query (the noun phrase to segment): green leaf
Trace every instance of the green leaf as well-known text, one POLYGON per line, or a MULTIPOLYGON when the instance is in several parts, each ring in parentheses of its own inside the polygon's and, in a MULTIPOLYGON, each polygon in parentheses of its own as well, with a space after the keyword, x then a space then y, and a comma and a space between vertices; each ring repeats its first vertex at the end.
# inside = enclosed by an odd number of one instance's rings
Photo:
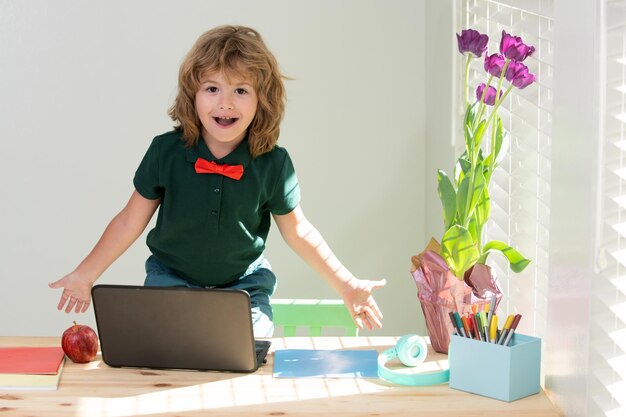
POLYGON ((469 195, 470 182, 471 180, 470 176, 464 176, 461 181, 458 187, 456 205, 460 223, 464 224, 469 214, 471 207, 467 203, 468 199, 471 198, 469 195))
POLYGON ((474 170, 474 182, 472 187, 471 180, 471 176, 464 176, 458 188, 457 195, 456 205, 460 223, 464 224, 471 215, 481 196, 485 187, 485 178, 483 174, 483 169, 482 164, 477 164, 474 170))
POLYGON ((458 225, 454 225, 446 231, 443 237, 441 245, 441 256, 443 257, 450 269, 457 278, 462 279, 465 271, 475 264, 479 256, 478 250, 468 230, 463 227, 458 225))
POLYGON ((503 130, 500 139, 496 135, 496 143, 500 140, 500 144, 496 148, 497 152, 495 162, 496 166, 503 160, 508 151, 510 144, 510 138, 507 132, 503 130))
POLYGON ((489 218, 490 214, 490 198, 489 194, 488 187, 485 186, 478 202, 475 208, 474 214, 478 227, 482 228, 486 223, 489 218))
POLYGON ((478 202, 470 219, 468 229, 474 241, 480 249, 482 240, 482 231, 490 215, 490 199, 487 186, 485 186, 478 202))
POLYGON ((490 241, 483 246, 483 254, 478 262, 484 264, 486 261, 487 257, 490 252, 499 252, 507 258, 509 262, 511 270, 518 273, 525 269, 531 261, 523 256, 516 250, 509 246, 505 243, 500 241, 490 241))
POLYGON ((483 137, 487 127, 486 121, 482 120, 477 127, 475 132, 473 134, 473 149, 480 149, 482 138, 483 137))
POLYGON ((478 152, 477 158, 477 162, 482 163, 484 163, 484 153, 482 149, 479 149, 478 152))
POLYGON ((454 222, 456 214, 456 191, 452 183, 446 173, 442 170, 438 170, 438 193, 442 204, 444 223, 445 228, 448 229, 454 222))
POLYGON ((500 117, 496 115, 496 131, 494 151, 493 149, 491 154, 495 154, 495 165, 502 161, 508 150, 509 146, 509 135, 503 127, 502 121, 500 117))
POLYGON ((468 227, 468 230, 472 238, 473 242, 475 242, 477 246, 477 248, 480 247, 481 237, 480 233, 482 229, 479 226, 476 221, 476 217, 474 212, 474 215, 471 216, 468 227))
POLYGON ((471 162, 466 158, 467 154, 465 151, 457 161, 455 165, 455 174, 456 184, 460 184, 464 176, 468 175, 470 171, 471 167, 471 162))
POLYGON ((472 152, 474 141, 474 132, 472 131, 471 126, 466 124, 464 127, 464 136, 466 147, 466 151, 469 156, 472 152))
POLYGON ((499 116, 497 116, 496 129, 494 148, 485 160, 485 177, 489 183, 493 172, 489 170, 493 160, 493 171, 504 158, 508 150, 510 141, 508 133, 503 129, 502 122, 499 116))
POLYGON ((464 121, 465 126, 472 126, 474 122, 478 105, 477 101, 473 103, 468 105, 466 109, 464 121))

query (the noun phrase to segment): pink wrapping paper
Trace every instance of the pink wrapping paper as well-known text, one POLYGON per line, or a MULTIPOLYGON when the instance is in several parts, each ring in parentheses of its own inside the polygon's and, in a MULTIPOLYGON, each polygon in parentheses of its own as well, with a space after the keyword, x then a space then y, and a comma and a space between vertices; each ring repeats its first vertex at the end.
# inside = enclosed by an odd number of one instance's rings
POLYGON ((473 305, 476 312, 483 310, 485 305, 490 303, 493 293, 497 298, 496 307, 501 299, 502 293, 497 280, 491 268, 487 265, 477 264, 465 274, 465 280, 460 280, 450 271, 442 257, 436 252, 427 249, 419 255, 412 258, 414 268, 411 272, 418 290, 418 296, 423 312, 432 347, 438 352, 447 353, 451 335, 454 329, 449 316, 449 312, 457 311, 461 316, 473 312, 473 305))

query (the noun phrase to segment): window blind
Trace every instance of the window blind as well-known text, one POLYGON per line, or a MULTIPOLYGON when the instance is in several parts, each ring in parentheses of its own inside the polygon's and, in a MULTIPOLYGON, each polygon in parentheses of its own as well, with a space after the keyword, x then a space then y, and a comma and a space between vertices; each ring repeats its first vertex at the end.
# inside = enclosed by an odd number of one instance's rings
MULTIPOLYGON (((524 62, 538 78, 536 83, 522 90, 514 88, 500 108, 499 113, 505 128, 510 135, 510 150, 494 173, 490 184, 491 216, 485 227, 485 236, 483 241, 498 240, 505 242, 518 250, 533 262, 522 272, 517 274, 510 270, 506 259, 498 254, 490 255, 488 262, 494 269, 499 279, 504 295, 499 308, 500 314, 522 314, 523 318, 518 328, 522 333, 541 336, 545 334, 547 308, 549 223, 550 207, 550 163, 552 132, 552 93, 554 0, 520 1, 463 0, 459 5, 457 32, 469 27, 489 36, 488 55, 498 52, 502 31, 522 37, 525 43, 535 46, 536 52, 524 62)), ((487 80, 483 58, 473 60, 470 75, 470 97, 475 97, 475 86, 487 80)), ((458 102, 462 107, 462 86, 459 82, 458 102)), ((456 146, 462 151, 464 145, 461 140, 456 146)), ((456 105, 460 115, 465 110, 456 105)))
POLYGON ((626 415, 626 0, 603 0, 601 4, 600 23, 601 50, 599 87, 600 95, 600 134, 602 146, 600 166, 599 218, 601 223, 597 225, 597 239, 596 274, 593 280, 591 309, 592 319, 590 343, 589 378, 589 415, 613 417, 626 415))

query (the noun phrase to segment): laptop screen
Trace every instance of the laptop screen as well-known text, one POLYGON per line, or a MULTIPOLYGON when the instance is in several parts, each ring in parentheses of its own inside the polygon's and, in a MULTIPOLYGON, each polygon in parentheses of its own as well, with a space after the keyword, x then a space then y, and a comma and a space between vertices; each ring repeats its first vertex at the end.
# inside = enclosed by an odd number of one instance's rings
POLYGON ((155 287, 112 285, 97 285, 92 288, 92 296, 103 361, 109 366, 120 367, 138 367, 168 369, 208 370, 242 372, 254 372, 258 367, 250 311, 250 299, 248 294, 242 290, 171 287, 155 287))

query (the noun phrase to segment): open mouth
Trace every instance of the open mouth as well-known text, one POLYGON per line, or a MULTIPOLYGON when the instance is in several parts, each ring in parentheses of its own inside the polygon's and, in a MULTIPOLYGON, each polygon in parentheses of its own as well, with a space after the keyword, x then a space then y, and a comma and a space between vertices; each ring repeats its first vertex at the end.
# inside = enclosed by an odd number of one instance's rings
POLYGON ((214 117, 214 119, 216 122, 218 124, 222 126, 229 126, 235 123, 238 119, 239 118, 223 117, 214 117))

